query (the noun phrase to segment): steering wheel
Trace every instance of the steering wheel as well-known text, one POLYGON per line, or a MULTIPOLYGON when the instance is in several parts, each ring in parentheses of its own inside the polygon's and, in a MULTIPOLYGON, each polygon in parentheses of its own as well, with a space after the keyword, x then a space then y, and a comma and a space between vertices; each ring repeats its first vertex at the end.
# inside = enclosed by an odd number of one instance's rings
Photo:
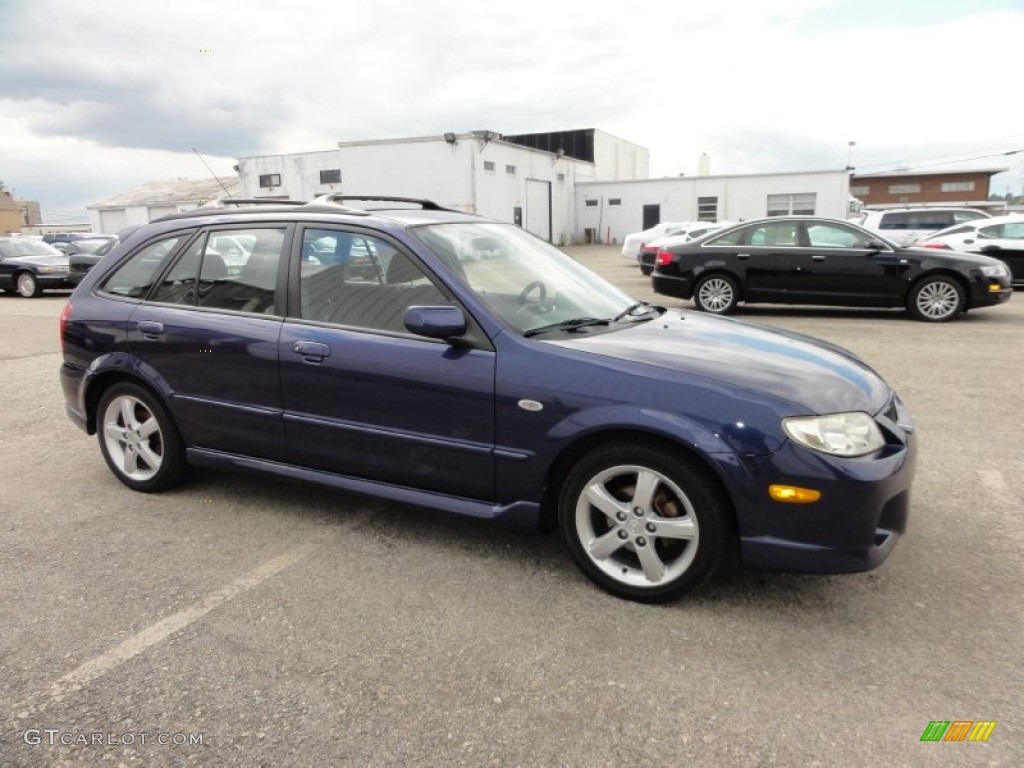
POLYGON ((547 292, 545 284, 541 281, 535 280, 526 285, 518 295, 516 300, 520 305, 525 306, 529 303, 529 296, 535 289, 539 290, 538 296, 535 303, 542 304, 547 297, 547 292))

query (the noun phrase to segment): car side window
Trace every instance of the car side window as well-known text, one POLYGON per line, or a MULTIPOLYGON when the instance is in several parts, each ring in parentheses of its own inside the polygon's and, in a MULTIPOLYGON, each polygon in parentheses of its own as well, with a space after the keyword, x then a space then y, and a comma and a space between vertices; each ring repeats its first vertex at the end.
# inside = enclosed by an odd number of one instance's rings
POLYGON ((745 243, 745 236, 749 229, 747 228, 727 232, 718 237, 710 239, 705 245, 734 246, 745 243))
POLYGON ((159 269, 167 256, 171 253, 188 237, 188 233, 165 238, 149 244, 138 251, 112 273, 104 282, 100 290, 108 294, 133 298, 141 298, 149 293, 159 269))
POLYGON ((866 248, 868 238, 856 231, 839 225, 825 224, 814 224, 806 227, 807 236, 811 247, 822 248, 866 248))
POLYGON ((1002 225, 1002 238, 1011 239, 1019 240, 1024 239, 1024 221, 1020 222, 1012 222, 1002 225))
POLYGON ((277 280, 285 229, 261 229, 233 230, 229 234, 213 232, 192 244, 168 273, 152 297, 156 301, 271 315, 275 310, 277 280), (221 254, 219 247, 231 253, 226 256, 221 254))
POLYGON ((747 244, 754 246, 789 247, 799 246, 799 241, 796 222, 773 222, 757 226, 750 229, 747 244))
POLYGON ((335 230, 309 228, 303 232, 300 280, 300 312, 303 319, 362 329, 400 333, 408 333, 404 326, 404 317, 408 307, 422 305, 443 305, 451 303, 412 259, 382 239, 358 233, 335 230))
POLYGON ((960 223, 968 221, 974 221, 985 217, 985 214, 979 211, 973 211, 970 210, 966 211, 957 211, 953 212, 954 223, 960 223))

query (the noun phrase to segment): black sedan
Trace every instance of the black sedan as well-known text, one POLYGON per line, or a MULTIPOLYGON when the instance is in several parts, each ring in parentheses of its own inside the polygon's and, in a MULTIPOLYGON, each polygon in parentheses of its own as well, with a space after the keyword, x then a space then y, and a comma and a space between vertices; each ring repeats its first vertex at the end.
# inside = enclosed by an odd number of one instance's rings
POLYGON ((9 293, 17 293, 26 298, 36 297, 46 288, 67 289, 72 287, 68 281, 68 256, 42 241, 19 237, 0 237, 0 288, 9 293))
POLYGON ((698 309, 717 314, 731 313, 739 302, 754 302, 870 307, 905 307, 917 319, 936 322, 949 320, 966 310, 1008 302, 1012 294, 1010 272, 1001 261, 980 255, 901 247, 869 231, 840 220, 802 216, 786 216, 747 222, 684 244, 667 247, 658 252, 652 283, 656 293, 694 301, 698 309))
POLYGON ((88 271, 106 255, 118 241, 117 235, 105 235, 80 239, 69 244, 66 252, 69 258, 69 282, 73 285, 77 285, 88 271))

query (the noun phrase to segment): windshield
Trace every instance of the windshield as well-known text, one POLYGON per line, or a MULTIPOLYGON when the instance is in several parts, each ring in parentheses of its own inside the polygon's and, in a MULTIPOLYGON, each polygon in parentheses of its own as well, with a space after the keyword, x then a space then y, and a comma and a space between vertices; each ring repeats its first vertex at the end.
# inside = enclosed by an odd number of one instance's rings
POLYGON ((21 239, 13 239, 0 243, 0 256, 12 258, 31 256, 44 256, 63 255, 59 250, 47 244, 37 240, 21 239))
POLYGON ((636 304, 634 300, 551 245, 512 225, 493 223, 452 223, 413 228, 412 233, 450 267, 483 302, 512 329, 521 333, 587 320, 613 321, 636 304))

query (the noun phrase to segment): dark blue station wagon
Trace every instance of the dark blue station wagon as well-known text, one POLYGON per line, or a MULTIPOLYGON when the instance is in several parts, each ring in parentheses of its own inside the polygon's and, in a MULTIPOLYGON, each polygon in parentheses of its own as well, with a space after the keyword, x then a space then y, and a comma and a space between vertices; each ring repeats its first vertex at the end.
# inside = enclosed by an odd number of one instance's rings
POLYGON ((529 526, 557 525, 579 569, 617 596, 651 602, 676 598, 698 586, 735 553, 748 566, 826 573, 873 569, 887 557, 905 526, 916 450, 908 413, 887 383, 853 354, 825 342, 706 314, 674 311, 636 302, 559 251, 517 227, 445 209, 429 202, 379 197, 376 211, 343 206, 352 199, 332 195, 307 204, 208 208, 164 218, 129 233, 83 280, 62 314, 62 383, 69 415, 82 429, 94 434, 114 476, 134 490, 153 493, 175 485, 190 465, 256 470, 442 511, 529 526))

